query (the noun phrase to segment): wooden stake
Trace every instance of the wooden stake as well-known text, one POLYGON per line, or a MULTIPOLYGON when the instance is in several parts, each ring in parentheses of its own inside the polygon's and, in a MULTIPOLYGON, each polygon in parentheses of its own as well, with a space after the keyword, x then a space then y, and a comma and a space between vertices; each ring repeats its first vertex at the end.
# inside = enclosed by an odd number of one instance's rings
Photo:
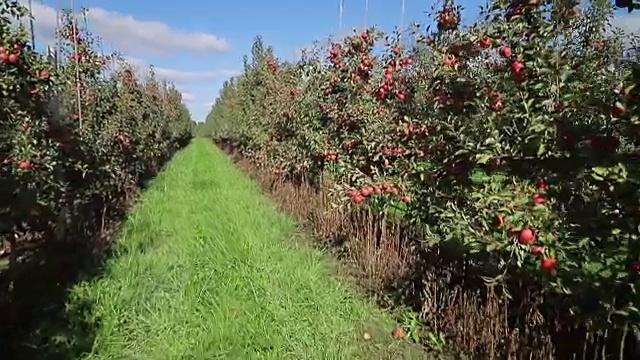
POLYGON ((76 68, 76 86, 77 106, 79 126, 82 127, 83 120, 82 115, 81 95, 80 88, 80 77, 79 64, 80 60, 79 58, 77 36, 77 24, 74 11, 73 0, 70 0, 70 6, 72 10, 71 12, 72 18, 73 41, 75 54, 76 68))
POLYGON ((55 55, 55 66, 56 70, 58 69, 58 65, 59 51, 61 46, 58 33, 60 30, 60 19, 62 15, 62 9, 61 0, 58 0, 58 5, 56 11, 56 33, 55 31, 56 42, 54 51, 55 55))
POLYGON ((341 33, 343 29, 343 14, 344 0, 339 0, 339 29, 341 33))
POLYGON ((31 36, 32 48, 35 50, 36 45, 35 42, 34 20, 33 16, 32 5, 32 0, 29 0, 28 3, 28 7, 30 15, 30 28, 31 36))
POLYGON ((365 5, 364 22, 364 27, 366 28, 368 24, 367 17, 368 19, 369 4, 369 0, 365 0, 365 5))
POLYGON ((405 11, 405 0, 401 0, 401 16, 399 30, 400 30, 400 34, 402 33, 404 25, 405 11))
POLYGON ((87 13, 88 9, 84 8, 82 8, 82 12, 84 23, 85 30, 89 31, 88 30, 88 24, 87 13))

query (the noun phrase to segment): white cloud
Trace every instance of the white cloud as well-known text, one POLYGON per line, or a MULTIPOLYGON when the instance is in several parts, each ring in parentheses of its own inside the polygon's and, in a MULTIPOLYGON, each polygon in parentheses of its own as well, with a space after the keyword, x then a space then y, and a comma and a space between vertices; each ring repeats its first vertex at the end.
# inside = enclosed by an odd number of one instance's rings
POLYGON ((196 97, 194 93, 190 90, 186 89, 185 87, 177 85, 176 88, 181 94, 182 96, 182 102, 192 107, 193 103, 196 99, 196 97))
MULTIPOLYGON (((182 50, 198 52, 226 52, 230 49, 225 39, 220 38, 213 34, 175 29, 164 23, 156 21, 148 21, 136 19, 130 15, 111 11, 98 7, 90 7, 86 17, 90 29, 104 40, 110 46, 124 52, 148 53, 156 55, 168 56, 182 50)), ((33 2, 32 11, 35 18, 34 28, 35 27, 37 40, 48 42, 54 37, 56 25, 56 10, 39 2, 33 2)), ((27 5, 27 0, 21 0, 22 4, 27 5)))
MULTIPOLYGON (((176 83, 196 82, 218 80, 225 79, 237 75, 241 71, 237 70, 201 71, 185 71, 154 66, 154 70, 157 77, 161 79, 176 83)), ((149 67, 148 63, 141 59, 133 57, 125 57, 126 60, 132 65, 140 70, 145 70, 149 67)))
MULTIPOLYGON (((35 18, 33 22, 36 40, 36 42, 43 42, 50 45, 53 45, 55 38, 55 31, 57 24, 57 15, 55 9, 37 2, 35 2, 31 5, 32 13, 35 18)), ((20 0, 21 4, 28 7, 28 0, 20 0)), ((24 18, 21 22, 25 25, 27 25, 28 19, 24 18)))
POLYGON ((194 100, 195 100, 195 96, 192 94, 188 92, 180 90, 180 91, 182 95, 182 100, 185 102, 190 102, 194 100))
POLYGON ((632 13, 623 15, 615 16, 612 21, 612 25, 619 27, 629 32, 638 32, 640 29, 640 15, 637 11, 632 13))
POLYGON ((184 82, 208 80, 217 80, 225 78, 229 78, 237 75, 240 71, 230 70, 209 71, 203 72, 192 72, 158 67, 155 68, 157 76, 173 82, 184 82))
MULTIPOLYGON (((170 69, 159 68, 155 68, 156 78, 159 80, 166 80, 172 83, 175 87, 182 95, 183 102, 188 103, 192 103, 197 100, 197 96, 194 93, 193 89, 189 89, 186 85, 184 81, 180 82, 176 81, 176 79, 180 79, 180 76, 167 76, 167 72, 171 75, 173 73, 185 73, 187 78, 193 78, 195 73, 184 72, 170 69)), ((149 75, 149 66, 143 61, 139 59, 125 57, 125 61, 130 68, 137 74, 138 78, 143 79, 149 75)), ((121 63, 115 63, 115 68, 118 68, 121 63)))

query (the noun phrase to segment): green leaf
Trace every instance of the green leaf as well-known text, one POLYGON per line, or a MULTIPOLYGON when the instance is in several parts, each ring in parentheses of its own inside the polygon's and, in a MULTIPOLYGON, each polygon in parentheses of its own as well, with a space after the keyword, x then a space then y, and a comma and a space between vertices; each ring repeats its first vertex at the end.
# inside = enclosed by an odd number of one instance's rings
POLYGON ((609 173, 610 169, 611 168, 599 167, 593 167, 592 170, 595 174, 602 176, 606 176, 609 173))
POLYGON ((476 163, 481 164, 486 164, 494 157, 492 156, 494 155, 485 153, 483 154, 477 154, 475 157, 476 163))

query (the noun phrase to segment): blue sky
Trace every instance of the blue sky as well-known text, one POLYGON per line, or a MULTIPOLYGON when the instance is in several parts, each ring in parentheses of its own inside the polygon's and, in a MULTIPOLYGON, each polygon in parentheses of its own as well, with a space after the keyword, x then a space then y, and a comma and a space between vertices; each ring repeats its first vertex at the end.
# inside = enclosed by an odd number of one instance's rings
MULTIPOLYGON (((93 32, 104 38, 106 51, 115 47, 133 62, 142 67, 153 63, 159 76, 174 82, 183 93, 185 102, 197 121, 203 121, 217 95, 221 84, 242 68, 242 56, 249 53, 254 37, 260 34, 267 45, 274 45, 278 57, 292 59, 300 49, 310 46, 315 40, 345 33, 353 27, 362 27, 366 20, 368 25, 376 25, 389 31, 401 23, 401 0, 369 0, 369 11, 365 12, 365 0, 344 0, 342 32, 339 27, 339 0, 269 0, 201 1, 187 0, 178 1, 158 0, 154 1, 108 0, 78 0, 73 3, 77 11, 82 7, 89 8, 88 25, 93 32)), ((57 0, 34 0, 33 12, 36 18, 36 43, 44 44, 50 41, 55 27, 55 9, 61 2, 57 0)), ((430 11, 433 1, 417 0, 405 0, 404 25, 414 21, 426 22, 426 11, 430 11)), ((464 7, 463 20, 471 21, 477 16, 479 7, 484 1, 463 0, 456 2, 464 7)), ((637 29, 640 24, 640 16, 635 14, 619 19, 624 26, 637 29)))

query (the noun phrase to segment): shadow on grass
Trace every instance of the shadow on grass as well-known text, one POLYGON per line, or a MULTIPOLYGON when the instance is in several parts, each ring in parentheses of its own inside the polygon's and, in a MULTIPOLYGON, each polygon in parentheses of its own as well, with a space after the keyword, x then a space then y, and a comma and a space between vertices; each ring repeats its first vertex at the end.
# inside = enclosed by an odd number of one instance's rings
POLYGON ((87 321, 91 304, 67 308, 69 293, 74 284, 98 275, 102 270, 102 264, 108 255, 107 251, 97 254, 93 254, 77 247, 63 246, 47 246, 47 249, 39 249, 26 263, 22 264, 19 277, 14 283, 13 291, 3 305, 1 321, 2 352, 10 359, 79 359, 83 353, 90 351, 93 343, 92 331, 95 326, 87 321))
MULTIPOLYGON (((91 211, 78 211, 83 215, 71 233, 76 235, 67 237, 67 241, 52 241, 43 236, 34 250, 24 251, 29 254, 12 268, 14 281, 9 292, 9 272, 3 268, 0 274, 0 353, 3 359, 38 360, 42 359, 53 360, 78 359, 92 350, 96 332, 100 325, 98 320, 92 318, 92 304, 76 299, 71 299, 71 289, 77 284, 101 275, 107 260, 113 255, 113 241, 125 219, 127 212, 131 207, 131 201, 120 201, 120 205, 110 210, 106 225, 98 224, 102 214, 91 211)), ((139 184, 139 191, 146 190, 159 170, 145 176, 139 184)))

